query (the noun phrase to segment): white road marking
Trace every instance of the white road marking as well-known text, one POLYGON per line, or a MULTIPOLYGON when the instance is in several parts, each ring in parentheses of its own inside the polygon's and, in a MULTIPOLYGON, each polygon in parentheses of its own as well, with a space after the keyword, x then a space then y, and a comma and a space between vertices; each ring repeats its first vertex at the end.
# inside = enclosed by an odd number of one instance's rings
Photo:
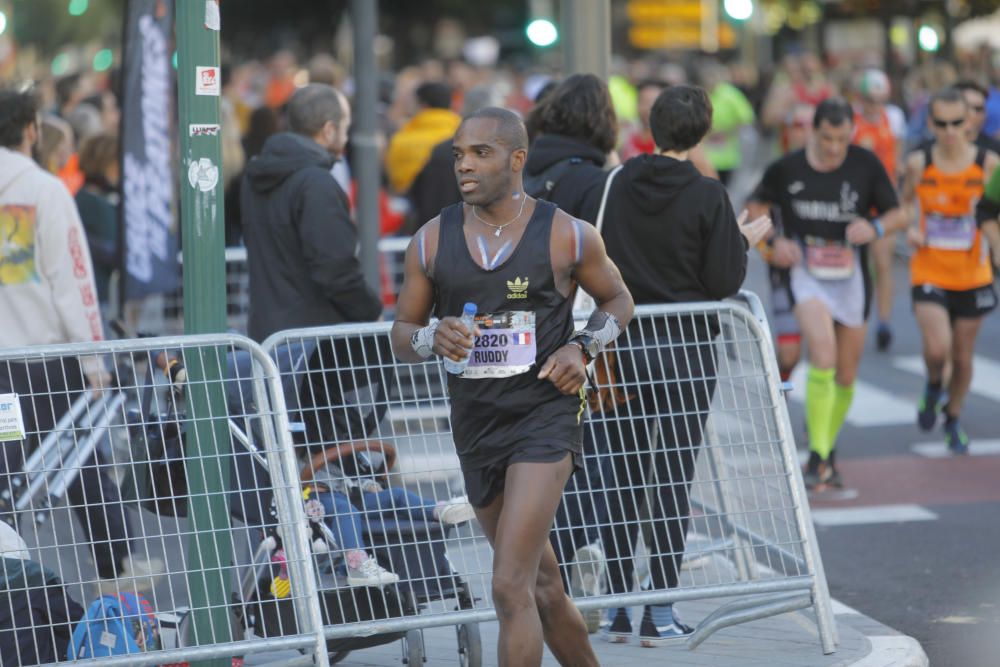
MULTIPOLYGON (((935 459, 949 458, 954 455, 946 448, 945 442, 941 441, 913 443, 910 448, 914 453, 923 457, 935 459)), ((970 439, 969 455, 976 456, 989 456, 1000 455, 1000 439, 970 439)))
POLYGON ((811 513, 814 522, 818 525, 827 527, 887 523, 895 523, 915 521, 929 521, 938 519, 936 514, 919 505, 911 504, 899 504, 837 509, 813 509, 811 513))
MULTIPOLYGON (((976 354, 973 359, 973 378, 970 392, 990 400, 1000 401, 1000 362, 976 354)), ((896 356, 892 363, 895 368, 916 374, 921 377, 925 376, 925 368, 923 358, 918 355, 909 355, 905 356, 896 356)))

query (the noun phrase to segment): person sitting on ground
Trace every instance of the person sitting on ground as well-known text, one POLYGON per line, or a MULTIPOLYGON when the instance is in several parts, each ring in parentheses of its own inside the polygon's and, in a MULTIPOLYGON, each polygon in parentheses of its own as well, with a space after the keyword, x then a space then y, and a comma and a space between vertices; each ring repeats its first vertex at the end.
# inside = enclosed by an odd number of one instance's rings
MULTIPOLYGON (((473 507, 464 496, 436 502, 424 498, 402 487, 387 487, 384 478, 348 476, 340 465, 328 461, 314 476, 311 484, 306 488, 307 502, 318 502, 322 507, 324 519, 332 532, 338 548, 343 554, 348 586, 385 586, 399 581, 398 575, 383 568, 368 551, 363 531, 372 521, 383 522, 413 521, 420 522, 439 522, 447 526, 468 522, 475 517, 473 507)), ((314 507, 310 514, 319 509, 314 507)))

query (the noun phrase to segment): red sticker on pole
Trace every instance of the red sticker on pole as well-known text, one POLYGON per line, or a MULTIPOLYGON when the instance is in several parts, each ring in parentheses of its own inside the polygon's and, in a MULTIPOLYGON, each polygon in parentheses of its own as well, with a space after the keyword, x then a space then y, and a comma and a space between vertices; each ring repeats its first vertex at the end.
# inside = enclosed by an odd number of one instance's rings
POLYGON ((221 85, 220 68, 213 66, 196 66, 196 95, 203 96, 219 96, 221 91, 221 85))

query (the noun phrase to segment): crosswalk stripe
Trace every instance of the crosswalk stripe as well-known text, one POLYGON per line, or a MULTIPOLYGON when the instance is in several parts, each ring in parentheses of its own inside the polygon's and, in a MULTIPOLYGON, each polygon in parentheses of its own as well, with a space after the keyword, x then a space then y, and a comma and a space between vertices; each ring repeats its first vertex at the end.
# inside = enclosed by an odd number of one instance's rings
MULTIPOLYGON (((1000 362, 976 354, 973 359, 973 377, 970 392, 991 400, 1000 401, 1000 362)), ((895 368, 916 374, 924 378, 926 372, 924 362, 921 356, 917 355, 895 356, 892 363, 895 368)))
MULTIPOLYGON (((937 459, 948 458, 954 455, 947 448, 942 440, 934 442, 921 442, 913 444, 910 448, 915 454, 926 458, 937 459)), ((1000 455, 1000 439, 974 439, 970 442, 969 455, 974 456, 991 456, 1000 455)))
MULTIPOLYGON (((851 424, 858 427, 873 426, 883 426, 914 423, 916 414, 916 406, 914 401, 901 399, 897 395, 879 388, 862 380, 855 382, 855 396, 846 420, 851 424)), ((790 395, 792 400, 801 403, 805 402, 806 386, 807 364, 798 364, 791 378, 794 388, 790 395)))
POLYGON ((911 504, 888 505, 835 509, 813 509, 811 513, 815 524, 826 527, 919 521, 935 520, 939 517, 935 513, 919 505, 911 504))

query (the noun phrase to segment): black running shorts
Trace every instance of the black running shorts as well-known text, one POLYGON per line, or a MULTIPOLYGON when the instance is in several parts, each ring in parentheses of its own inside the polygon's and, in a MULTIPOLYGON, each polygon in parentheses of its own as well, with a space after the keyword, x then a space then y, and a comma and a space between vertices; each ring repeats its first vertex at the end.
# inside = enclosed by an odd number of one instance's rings
POLYGON ((983 317, 997 307, 997 294, 992 284, 968 290, 946 290, 930 284, 913 286, 911 292, 913 303, 934 303, 939 305, 947 311, 951 320, 963 318, 972 319, 983 317))
POLYGON ((525 462, 558 462, 568 455, 572 455, 574 470, 582 469, 582 454, 555 444, 531 444, 518 447, 505 458, 480 468, 463 470, 466 493, 470 504, 477 508, 487 507, 504 489, 507 468, 514 463, 525 462))

